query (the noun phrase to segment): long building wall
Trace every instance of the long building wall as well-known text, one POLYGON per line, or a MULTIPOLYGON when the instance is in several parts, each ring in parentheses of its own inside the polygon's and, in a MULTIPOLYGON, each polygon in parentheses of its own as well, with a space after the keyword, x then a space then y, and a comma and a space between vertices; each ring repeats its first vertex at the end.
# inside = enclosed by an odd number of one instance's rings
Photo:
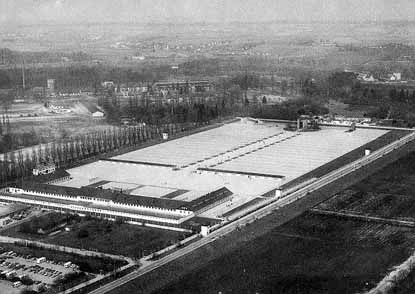
POLYGON ((104 209, 94 208, 84 206, 80 205, 75 205, 67 204, 31 199, 24 198, 17 195, 9 196, 0 194, 0 200, 8 202, 17 203, 21 203, 44 207, 49 209, 61 211, 62 210, 71 211, 82 214, 91 214, 101 215, 107 218, 114 218, 121 217, 129 221, 146 222, 162 225, 179 225, 186 220, 193 216, 192 214, 188 217, 177 219, 165 218, 125 212, 104 209))
POLYGON ((232 199, 232 192, 225 188, 222 188, 207 194, 196 201, 188 202, 187 210, 179 208, 170 208, 150 207, 137 205, 130 203, 123 203, 115 202, 111 199, 98 198, 94 197, 49 193, 41 191, 35 191, 32 189, 25 189, 11 187, 0 190, 0 201, 26 204, 40 207, 52 210, 63 211, 85 215, 89 214, 104 218, 111 219, 121 218, 126 221, 129 222, 160 227, 170 227, 180 229, 182 223, 205 211, 232 199))
POLYGON ((84 205, 92 202, 93 203, 99 205, 104 205, 116 208, 125 209, 132 209, 137 210, 137 213, 143 212, 143 213, 147 212, 160 213, 172 215, 180 217, 186 217, 192 215, 191 211, 176 209, 168 209, 156 207, 152 207, 142 206, 126 203, 121 203, 110 200, 90 197, 82 196, 73 197, 71 196, 57 194, 45 193, 35 191, 27 190, 16 190, 21 194, 23 193, 29 195, 45 197, 52 199, 72 201, 80 202, 80 205, 84 205))
POLYGON ((198 215, 208 210, 221 204, 231 200, 234 197, 231 195, 224 198, 223 198, 213 203, 206 206, 205 206, 197 211, 195 211, 195 215, 198 215))

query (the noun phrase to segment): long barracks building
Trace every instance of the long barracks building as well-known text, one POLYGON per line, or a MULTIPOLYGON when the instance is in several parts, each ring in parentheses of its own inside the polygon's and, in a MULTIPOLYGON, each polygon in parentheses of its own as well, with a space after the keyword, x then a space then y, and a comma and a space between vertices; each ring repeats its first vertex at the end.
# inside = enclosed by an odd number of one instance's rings
POLYGON ((126 221, 154 227, 181 230, 185 228, 182 224, 186 221, 209 209, 222 203, 230 200, 233 194, 225 187, 221 188, 189 202, 170 199, 130 195, 119 192, 88 187, 76 188, 44 184, 31 183, 29 184, 24 184, 19 188, 8 187, 0 191, 0 201, 27 204, 43 208, 65 212, 76 213, 82 215, 90 215, 110 219, 120 218, 126 221))

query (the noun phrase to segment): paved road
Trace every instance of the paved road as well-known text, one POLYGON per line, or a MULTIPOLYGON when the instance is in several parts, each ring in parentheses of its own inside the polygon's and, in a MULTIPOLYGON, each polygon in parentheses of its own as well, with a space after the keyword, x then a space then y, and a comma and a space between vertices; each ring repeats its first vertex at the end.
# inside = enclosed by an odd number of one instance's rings
POLYGON ((301 198, 306 196, 311 192, 323 187, 330 183, 335 181, 378 159, 410 142, 415 139, 415 133, 412 133, 394 142, 375 151, 371 154, 355 161, 327 174, 305 186, 300 186, 294 187, 283 193, 283 198, 275 201, 266 206, 236 220, 216 230, 206 237, 168 255, 156 261, 143 263, 141 268, 117 280, 107 284, 89 293, 91 294, 104 294, 145 274, 191 252, 211 242, 220 237, 224 236, 239 227, 252 222, 273 212, 274 210, 291 203, 301 198))

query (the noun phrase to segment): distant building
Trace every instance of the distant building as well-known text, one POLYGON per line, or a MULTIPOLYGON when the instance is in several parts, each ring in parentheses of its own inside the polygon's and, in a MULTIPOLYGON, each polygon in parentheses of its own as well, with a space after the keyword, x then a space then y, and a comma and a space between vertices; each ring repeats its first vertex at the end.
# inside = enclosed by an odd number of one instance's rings
POLYGON ((56 165, 53 163, 44 163, 36 166, 33 170, 33 175, 37 176, 42 175, 50 174, 55 172, 56 168, 56 165))
POLYGON ((104 113, 98 110, 92 113, 92 117, 100 118, 104 117, 104 113))
POLYGON ((55 94, 55 79, 47 79, 47 92, 49 96, 51 96, 55 94))
POLYGON ((378 80, 371 74, 367 73, 360 73, 357 75, 357 79, 361 81, 368 82, 374 82, 378 80))
POLYGON ((100 84, 105 88, 113 88, 115 85, 113 81, 105 81, 100 84))
POLYGON ((103 110, 97 106, 92 104, 85 104, 85 106, 94 118, 101 118, 105 116, 105 114, 103 110))
POLYGON ((259 95, 258 98, 258 102, 262 103, 277 104, 282 103, 288 100, 288 99, 289 98, 278 95, 265 94, 263 95, 259 95))
POLYGON ((177 91, 180 93, 194 92, 192 93, 204 92, 209 91, 212 87, 211 83, 209 81, 203 80, 199 80, 201 81, 163 81, 157 82, 153 84, 153 90, 156 91, 161 92, 162 90, 173 91, 177 91))
POLYGON ((314 118, 314 117, 306 115, 301 115, 297 120, 297 131, 313 131, 318 130, 320 129, 318 123, 317 119, 314 118))
POLYGON ((132 56, 133 61, 134 60, 138 60, 141 61, 145 60, 145 56, 132 56))
POLYGON ((401 73, 394 73, 389 75, 388 76, 389 80, 392 81, 401 81, 402 79, 401 73))

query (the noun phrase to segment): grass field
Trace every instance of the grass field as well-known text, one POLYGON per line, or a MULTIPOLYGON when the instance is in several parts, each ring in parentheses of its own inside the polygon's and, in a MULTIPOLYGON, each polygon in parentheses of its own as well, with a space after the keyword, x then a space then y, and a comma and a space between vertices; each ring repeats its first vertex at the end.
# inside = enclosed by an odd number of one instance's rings
MULTIPOLYGON (((7 110, 7 115, 10 120, 10 128, 14 134, 34 134, 40 143, 46 143, 56 140, 65 139, 82 135, 88 133, 93 133, 107 129, 111 126, 104 120, 94 119, 84 104, 97 104, 97 98, 84 95, 75 98, 71 97, 59 97, 49 100, 50 105, 55 106, 63 107, 72 111, 68 113, 53 113, 53 109, 45 107, 44 103, 40 101, 35 101, 24 103, 13 103, 7 110)), ((0 107, 0 116, 6 113, 4 109, 0 107)), ((34 145, 39 142, 33 142, 34 145)))
POLYGON ((247 243, 221 258, 211 262, 205 267, 186 276, 156 293, 161 294, 172 293, 234 293, 352 293, 368 289, 377 283, 390 267, 403 261, 409 254, 409 247, 415 245, 414 230, 399 228, 376 224, 370 224, 348 221, 339 221, 334 219, 306 214, 267 234, 247 243))
POLYGON ((3 235, 42 241, 48 243, 71 247, 80 248, 113 254, 134 257, 140 257, 144 254, 146 255, 161 249, 182 239, 186 236, 185 233, 156 229, 127 224, 119 224, 114 222, 103 220, 81 218, 80 220, 72 222, 69 226, 72 230, 68 232, 64 231, 52 236, 36 234, 29 234, 21 232, 21 225, 2 232, 3 235))
POLYGON ((363 117, 368 113, 377 108, 369 105, 353 105, 345 104, 341 102, 334 100, 330 100, 328 104, 326 105, 329 109, 331 113, 348 117, 363 117))
POLYGON ((364 180, 346 190, 339 193, 329 200, 321 204, 319 208, 340 211, 350 211, 384 217, 397 218, 415 219, 415 204, 413 200, 413 192, 415 188, 415 153, 411 153, 364 180))

